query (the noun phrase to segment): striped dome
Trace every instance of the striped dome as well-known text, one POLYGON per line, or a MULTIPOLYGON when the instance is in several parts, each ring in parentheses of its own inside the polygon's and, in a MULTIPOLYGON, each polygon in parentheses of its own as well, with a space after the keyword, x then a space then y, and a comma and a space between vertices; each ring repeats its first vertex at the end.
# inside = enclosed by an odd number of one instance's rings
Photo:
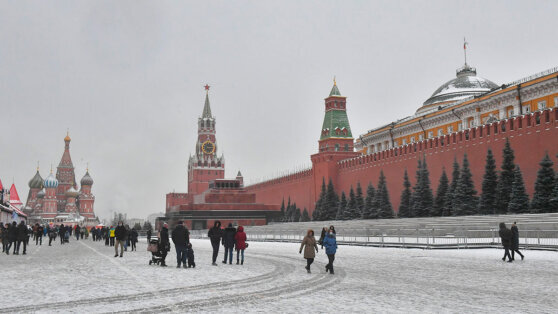
POLYGON ((52 173, 45 179, 44 183, 44 187, 47 188, 54 188, 58 187, 59 183, 58 181, 52 173))

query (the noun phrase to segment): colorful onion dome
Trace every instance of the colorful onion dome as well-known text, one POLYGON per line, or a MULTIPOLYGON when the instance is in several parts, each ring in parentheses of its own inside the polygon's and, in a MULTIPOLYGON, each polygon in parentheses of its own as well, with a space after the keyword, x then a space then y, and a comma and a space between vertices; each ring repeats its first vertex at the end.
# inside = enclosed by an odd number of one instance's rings
POLYGON ((87 171, 83 178, 81 179, 80 183, 83 187, 85 185, 89 186, 93 185, 94 182, 90 175, 88 171, 87 171))
POLYGON ((48 177, 45 179, 44 183, 44 187, 47 188, 54 188, 58 187, 59 182, 58 181, 55 176, 51 173, 50 173, 48 177))
POLYGON ((75 187, 72 187, 65 192, 65 196, 68 197, 76 198, 79 194, 79 192, 75 189, 73 188, 75 187))
POLYGON ((40 175, 38 169, 35 175, 29 182, 29 188, 34 189, 42 189, 43 187, 44 180, 43 179, 40 175))

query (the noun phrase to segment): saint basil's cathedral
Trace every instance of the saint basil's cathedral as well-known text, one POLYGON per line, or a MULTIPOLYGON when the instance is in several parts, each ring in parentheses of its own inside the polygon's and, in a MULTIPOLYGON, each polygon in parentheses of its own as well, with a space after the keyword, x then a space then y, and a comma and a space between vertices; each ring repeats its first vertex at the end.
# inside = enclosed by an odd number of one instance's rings
POLYGON ((65 145, 64 151, 60 162, 57 168, 56 175, 53 174, 52 169, 49 175, 44 180, 41 176, 38 168, 35 175, 29 182, 29 192, 26 204, 23 208, 23 212, 29 216, 28 223, 49 223, 69 225, 93 226, 98 224, 98 220, 95 216, 94 211, 94 204, 95 198, 91 190, 94 182, 87 169, 85 175, 81 178, 80 183, 81 188, 79 188, 76 182, 74 168, 70 154, 70 145, 71 139, 68 134, 64 139, 65 145))

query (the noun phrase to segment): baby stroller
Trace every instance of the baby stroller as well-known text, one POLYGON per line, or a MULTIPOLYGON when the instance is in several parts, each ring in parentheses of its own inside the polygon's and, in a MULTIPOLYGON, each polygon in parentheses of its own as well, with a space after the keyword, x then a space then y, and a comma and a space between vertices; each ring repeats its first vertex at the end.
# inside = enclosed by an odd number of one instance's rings
POLYGON ((150 241, 147 248, 147 251, 151 252, 152 256, 151 260, 149 261, 149 265, 155 264, 159 266, 162 260, 163 251, 162 253, 163 248, 161 247, 160 242, 158 239, 154 238, 150 240, 150 241))

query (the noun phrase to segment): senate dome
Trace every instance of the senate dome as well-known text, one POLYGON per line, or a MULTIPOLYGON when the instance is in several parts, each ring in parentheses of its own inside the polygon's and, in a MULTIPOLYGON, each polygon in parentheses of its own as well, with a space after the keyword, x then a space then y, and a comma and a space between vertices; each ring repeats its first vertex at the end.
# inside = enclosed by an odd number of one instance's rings
POLYGON ((47 188, 54 188, 58 187, 59 182, 58 181, 55 176, 51 173, 50 173, 48 177, 45 179, 44 183, 44 187, 47 188))
POLYGON ((456 71, 456 77, 442 85, 433 93, 431 97, 424 102, 422 107, 417 110, 416 114, 421 114, 425 113, 435 106, 454 102, 473 96, 480 95, 499 87, 498 85, 491 81, 481 77, 477 76, 476 69, 466 64, 464 66, 456 71))

